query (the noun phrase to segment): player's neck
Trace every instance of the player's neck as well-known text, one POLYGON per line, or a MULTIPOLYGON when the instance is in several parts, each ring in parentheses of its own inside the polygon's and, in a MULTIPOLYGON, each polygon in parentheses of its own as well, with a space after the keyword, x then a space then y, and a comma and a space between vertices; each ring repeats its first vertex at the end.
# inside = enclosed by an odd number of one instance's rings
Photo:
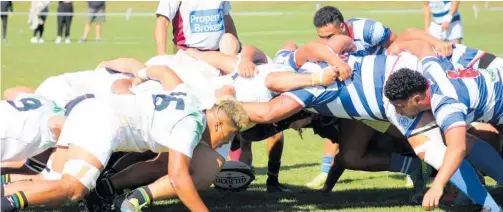
POLYGON ((212 148, 214 146, 211 143, 211 139, 209 127, 206 127, 205 131, 203 133, 202 138, 202 142, 204 142, 212 148))
POLYGON ((58 140, 62 129, 66 120, 66 117, 62 116, 53 116, 49 118, 48 123, 49 128, 56 142, 58 140))

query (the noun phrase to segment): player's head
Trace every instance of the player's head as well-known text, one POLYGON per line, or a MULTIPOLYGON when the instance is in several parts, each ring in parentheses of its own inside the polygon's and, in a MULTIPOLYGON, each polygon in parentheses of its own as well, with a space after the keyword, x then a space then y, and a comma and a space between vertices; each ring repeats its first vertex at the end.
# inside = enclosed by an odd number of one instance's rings
POLYGON ((250 123, 249 119, 243 107, 237 100, 229 98, 229 99, 222 100, 220 101, 210 109, 206 111, 207 118, 207 122, 209 133, 210 139, 209 143, 211 144, 212 148, 217 148, 228 142, 232 136, 243 129, 247 127, 250 123))
POLYGON ((430 109, 430 101, 427 92, 429 88, 429 84, 425 77, 423 77, 420 73, 407 68, 402 68, 391 75, 385 85, 384 90, 385 95, 395 107, 397 113, 412 118, 422 111, 430 109))
POLYGON ((324 6, 317 11, 314 17, 314 24, 317 30, 317 33, 319 37, 324 39, 328 39, 334 35, 340 34, 344 34, 346 30, 344 24, 344 19, 342 13, 336 7, 332 6, 324 6))

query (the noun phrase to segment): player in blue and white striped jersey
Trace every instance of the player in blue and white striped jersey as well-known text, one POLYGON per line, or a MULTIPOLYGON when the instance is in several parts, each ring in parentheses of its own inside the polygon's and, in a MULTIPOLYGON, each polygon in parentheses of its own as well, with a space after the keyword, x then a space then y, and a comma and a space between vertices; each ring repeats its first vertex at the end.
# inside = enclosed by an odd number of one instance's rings
MULTIPOLYGON (((281 120, 305 108, 310 111, 330 116, 342 118, 377 120, 389 121, 400 127, 401 122, 413 124, 419 127, 416 122, 408 122, 408 120, 396 115, 394 108, 383 95, 383 87, 386 79, 392 72, 402 68, 406 68, 420 72, 422 67, 415 56, 405 54, 401 56, 374 55, 362 57, 349 56, 347 60, 354 70, 354 76, 350 79, 325 87, 320 86, 300 89, 284 93, 267 103, 248 103, 244 105, 251 120, 260 123, 269 123, 281 120)), ((430 156, 426 162, 438 169, 442 163, 445 150, 439 130, 435 131, 427 130, 428 134, 424 135, 419 132, 419 139, 416 134, 412 134, 414 127, 407 135, 413 147, 423 143, 427 143, 435 148, 435 152, 431 148, 424 151, 427 155, 435 155, 433 158, 430 156)), ((484 205, 492 203, 476 198, 481 196, 488 197, 487 201, 493 201, 478 180, 474 171, 466 161, 455 174, 449 173, 445 176, 454 176, 451 180, 456 186, 464 188, 471 187, 481 193, 476 194, 472 193, 467 194, 478 203, 484 205)), ((309 62, 300 68, 301 73, 321 71, 324 63, 315 63, 309 62)), ((430 206, 429 201, 425 206, 430 206)), ((466 193, 467 189, 461 190, 466 193)))
MULTIPOLYGON (((421 58, 424 69, 422 74, 411 69, 400 69, 391 75, 385 85, 385 95, 396 109, 397 116, 404 121, 399 121, 397 127, 407 134, 414 128, 425 111, 431 111, 437 123, 445 134, 447 147, 445 160, 441 167, 452 170, 460 163, 466 153, 470 162, 474 167, 491 176, 499 183, 503 182, 503 160, 491 146, 482 141, 467 141, 466 137, 467 131, 467 125, 474 121, 491 123, 497 125, 502 124, 503 108, 501 102, 503 98, 502 69, 481 69, 475 70, 470 68, 456 69, 449 61, 438 58, 427 43, 419 41, 411 41, 393 45, 401 45, 400 49, 408 50, 421 58)), ((502 211, 497 205, 482 197, 478 197, 479 201, 484 201, 486 206, 492 208, 492 211, 502 211)), ((435 181, 432 188, 437 187, 446 180, 444 176, 440 179, 435 181)))
POLYGON ((460 14, 458 10, 459 5, 460 1, 425 1, 423 5, 423 9, 425 30, 435 37, 442 40, 447 41, 454 43, 461 43, 463 36, 463 29, 460 14))

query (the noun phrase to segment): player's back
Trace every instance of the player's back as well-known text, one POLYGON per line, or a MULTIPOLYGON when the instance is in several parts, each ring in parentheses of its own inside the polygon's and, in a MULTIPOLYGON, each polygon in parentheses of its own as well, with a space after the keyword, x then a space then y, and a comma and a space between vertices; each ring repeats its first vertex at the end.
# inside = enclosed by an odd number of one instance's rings
POLYGON ((1 156, 2 160, 15 160, 33 156, 43 151, 48 147, 54 145, 55 141, 49 127, 48 120, 51 116, 64 112, 51 101, 39 96, 31 94, 20 94, 15 101, 0 101, 0 117, 3 119, 0 123, 0 137, 2 141, 1 156))
MULTIPOLYGON (((374 55, 361 57, 353 56, 349 56, 344 60, 353 68, 353 76, 343 82, 336 82, 333 86, 317 89, 314 91, 307 91, 315 96, 317 103, 314 104, 314 109, 319 113, 341 118, 373 120, 387 120, 386 115, 386 107, 389 103, 383 94, 384 85, 386 80, 392 72, 405 67, 415 70, 421 70, 417 57, 409 54, 405 54, 398 56, 374 55)), ((308 62, 300 68, 301 72, 316 72, 328 66, 326 63, 314 63, 308 62)))
POLYGON ((175 141, 167 141, 166 138, 170 137, 172 128, 182 119, 190 115, 196 114, 200 117, 200 121, 205 118, 199 106, 199 101, 185 84, 181 84, 172 91, 158 94, 139 94, 134 96, 130 95, 115 95, 108 99, 117 114, 121 119, 122 125, 119 135, 119 139, 123 139, 118 148, 118 151, 140 151, 151 150, 156 152, 167 151, 166 145, 161 145, 166 142, 177 142, 175 141))
POLYGON ((502 117, 503 111, 503 82, 502 84, 503 69, 489 69, 491 70, 481 69, 476 70, 470 69, 456 69, 448 61, 432 58, 430 62, 426 62, 425 66, 430 65, 437 68, 430 68, 424 72, 424 76, 429 80, 432 99, 432 108, 438 107, 449 98, 461 103, 467 114, 466 118, 467 122, 477 121, 484 122, 493 122, 498 123, 502 117), (437 97, 442 96, 442 98, 437 97))

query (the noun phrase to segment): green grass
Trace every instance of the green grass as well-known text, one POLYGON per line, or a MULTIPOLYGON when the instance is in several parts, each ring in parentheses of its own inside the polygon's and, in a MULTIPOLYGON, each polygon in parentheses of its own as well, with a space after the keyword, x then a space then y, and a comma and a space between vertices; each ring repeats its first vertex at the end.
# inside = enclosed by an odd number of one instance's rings
MULTIPOLYGON (((297 191, 291 194, 269 194, 265 192, 266 167, 265 142, 255 143, 253 147, 254 157, 253 163, 257 172, 257 178, 248 191, 237 193, 221 193, 212 189, 202 193, 205 202, 211 209, 219 211, 380 211, 424 211, 418 206, 411 206, 406 203, 410 191, 404 187, 405 181, 402 175, 385 172, 375 173, 352 171, 346 172, 331 194, 323 194, 305 189, 303 185, 309 181, 319 172, 322 149, 322 140, 307 130, 302 141, 294 132, 288 131, 279 180, 297 191)), ((32 32, 28 27, 26 14, 9 17, 8 43, 1 43, 1 91, 16 85, 25 85, 35 87, 47 77, 67 72, 92 69, 102 60, 124 56, 146 60, 155 54, 155 46, 153 36, 154 17, 133 17, 127 22, 124 17, 108 17, 103 29, 102 43, 77 44, 76 40, 82 35, 86 17, 75 17, 72 26, 71 37, 74 42, 69 45, 57 45, 53 43, 56 37, 56 17, 50 16, 47 21, 45 36, 46 44, 30 44, 32 32)), ((233 2, 233 12, 256 11, 298 11, 297 15, 271 16, 234 16, 241 41, 246 44, 253 44, 264 50, 271 57, 285 41, 293 41, 301 44, 316 38, 312 20, 314 12, 314 2, 233 2)), ((501 12, 482 12, 476 20, 471 9, 472 3, 482 7, 483 3, 462 2, 461 10, 464 22, 465 44, 503 56, 503 33, 501 12)), ((338 5, 348 18, 357 16, 372 18, 382 22, 397 33, 409 27, 422 27, 422 17, 421 13, 397 14, 368 14, 367 9, 409 9, 420 8, 420 2, 323 2, 322 4, 338 5)), ((131 7, 135 11, 154 12, 157 2, 112 2, 107 5, 107 11, 122 12, 131 7)), ((144 211, 182 211, 187 210, 177 200, 160 202, 144 211)), ((29 3, 23 2, 15 2, 14 9, 19 12, 28 11, 29 3)), ((86 10, 86 3, 78 2, 75 6, 77 11, 82 12, 86 10)), ((490 2, 491 6, 503 6, 502 2, 490 2)), ((463 208, 443 208, 447 210, 459 211, 463 208)), ((64 207, 64 211, 75 210, 74 207, 64 207)), ((56 11, 54 1, 51 5, 51 11, 56 11)), ((90 40, 94 38, 92 30, 90 40)))

